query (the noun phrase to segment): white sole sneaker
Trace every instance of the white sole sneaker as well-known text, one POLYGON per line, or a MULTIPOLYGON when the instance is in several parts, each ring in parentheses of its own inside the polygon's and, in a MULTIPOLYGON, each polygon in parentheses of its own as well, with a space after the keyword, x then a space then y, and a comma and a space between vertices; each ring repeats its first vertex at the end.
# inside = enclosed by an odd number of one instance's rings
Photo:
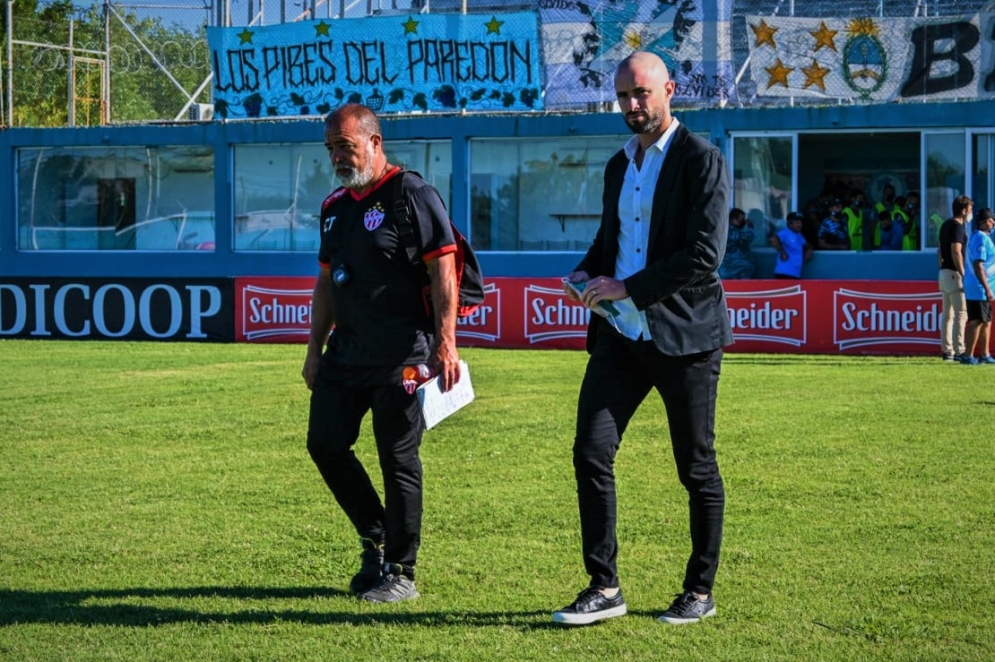
POLYGON ((552 622, 569 625, 587 625, 611 618, 625 615, 627 612, 627 604, 622 605, 603 610, 587 613, 555 612, 552 615, 552 622))
POLYGON ((690 618, 681 618, 662 616, 658 619, 660 622, 674 625, 679 625, 697 622, 705 618, 716 615, 716 609, 713 607, 712 609, 702 614, 698 617, 690 618))

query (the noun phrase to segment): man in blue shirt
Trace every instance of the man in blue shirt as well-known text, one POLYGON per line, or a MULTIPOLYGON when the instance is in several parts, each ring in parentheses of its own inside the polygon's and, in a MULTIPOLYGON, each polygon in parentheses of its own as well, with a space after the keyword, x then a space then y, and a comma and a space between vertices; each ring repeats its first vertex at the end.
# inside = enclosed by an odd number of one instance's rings
POLYGON ((880 237, 877 249, 884 251, 899 251, 903 249, 903 245, 904 235, 901 223, 894 221, 890 210, 882 210, 877 213, 880 237))
POLYGON ((778 259, 775 265, 774 274, 776 278, 789 278, 800 279, 803 262, 811 257, 812 250, 801 233, 803 217, 797 212, 790 212, 787 216, 787 227, 780 230, 770 238, 770 243, 778 253, 778 259))
POLYGON ((995 364, 995 359, 990 354, 990 335, 992 316, 993 287, 995 289, 995 247, 989 234, 995 226, 995 215, 990 208, 981 208, 976 215, 976 230, 969 239, 967 245, 967 266, 964 277, 964 294, 966 301, 968 323, 965 341, 966 351, 960 362, 968 365, 995 364), (980 358, 973 357, 975 346, 979 346, 980 358))

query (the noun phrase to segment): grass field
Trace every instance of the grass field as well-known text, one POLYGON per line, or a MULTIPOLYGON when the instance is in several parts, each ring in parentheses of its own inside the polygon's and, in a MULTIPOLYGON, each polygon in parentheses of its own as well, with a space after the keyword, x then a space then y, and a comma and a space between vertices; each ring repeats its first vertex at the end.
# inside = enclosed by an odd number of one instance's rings
MULTIPOLYGON (((694 626, 666 627, 655 620, 679 589, 688 548, 686 498, 672 468, 662 404, 654 396, 639 410, 618 454, 620 571, 631 614, 597 626, 569 629, 550 624, 550 614, 584 587, 570 451, 576 395, 586 357, 581 352, 466 350, 478 400, 425 435, 426 508, 418 580, 421 599, 397 605, 363 605, 343 591, 358 561, 357 538, 325 489, 303 446, 308 393, 299 377, 303 346, 0 341, 0 661, 399 660, 995 660, 995 369, 944 364, 937 359, 727 355, 720 387, 717 446, 728 493, 726 532, 716 591, 718 617, 694 626)), ((365 437, 357 451, 373 466, 372 443, 365 437)))

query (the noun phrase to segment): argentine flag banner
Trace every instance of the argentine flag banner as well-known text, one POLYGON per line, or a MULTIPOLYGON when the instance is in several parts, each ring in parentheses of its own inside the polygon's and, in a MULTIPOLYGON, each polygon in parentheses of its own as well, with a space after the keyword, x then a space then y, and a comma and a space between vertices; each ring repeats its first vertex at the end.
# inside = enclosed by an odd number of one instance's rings
POLYGON ((539 0, 539 13, 543 39, 543 56, 545 71, 546 108, 554 109, 592 102, 615 102, 614 71, 620 61, 635 51, 648 51, 659 55, 667 65, 676 86, 674 102, 698 106, 716 106, 736 99, 735 76, 731 42, 731 26, 732 0, 682 0, 678 2, 642 2, 634 0, 539 0))
POLYGON ((215 119, 321 115, 348 102, 363 103, 379 113, 542 110, 543 104, 537 16, 533 11, 490 15, 420 14, 294 22, 268 26, 208 27, 207 32, 213 76, 215 119))
POLYGON ((995 13, 980 13, 975 15, 921 18, 815 18, 760 16, 746 16, 751 74, 758 96, 839 99, 867 102, 990 98, 995 95, 995 50, 991 36, 995 27, 995 13))

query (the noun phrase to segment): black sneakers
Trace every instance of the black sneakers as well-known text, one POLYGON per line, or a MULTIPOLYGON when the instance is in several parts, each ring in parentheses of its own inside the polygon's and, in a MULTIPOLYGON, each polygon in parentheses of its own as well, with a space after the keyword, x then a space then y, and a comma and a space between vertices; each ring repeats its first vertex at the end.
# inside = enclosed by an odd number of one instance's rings
POLYGON ((700 600, 694 593, 686 592, 677 596, 675 600, 659 619, 662 622, 675 625, 691 623, 716 614, 716 610, 713 596, 709 595, 706 600, 700 600))
POLYGON ((391 603, 416 598, 420 595, 417 590, 413 579, 402 574, 402 567, 397 564, 385 563, 382 567, 382 574, 380 580, 372 587, 358 596, 363 600, 376 603, 391 603))
POLYGON ((588 588, 581 592, 573 603, 553 613, 552 618, 553 622, 569 625, 585 625, 626 614, 627 607, 620 589, 613 598, 608 598, 597 588, 588 588))
POLYGON ((349 590, 355 594, 362 594, 374 587, 381 579, 384 555, 383 544, 367 538, 361 538, 362 549, 360 569, 350 582, 349 590))

